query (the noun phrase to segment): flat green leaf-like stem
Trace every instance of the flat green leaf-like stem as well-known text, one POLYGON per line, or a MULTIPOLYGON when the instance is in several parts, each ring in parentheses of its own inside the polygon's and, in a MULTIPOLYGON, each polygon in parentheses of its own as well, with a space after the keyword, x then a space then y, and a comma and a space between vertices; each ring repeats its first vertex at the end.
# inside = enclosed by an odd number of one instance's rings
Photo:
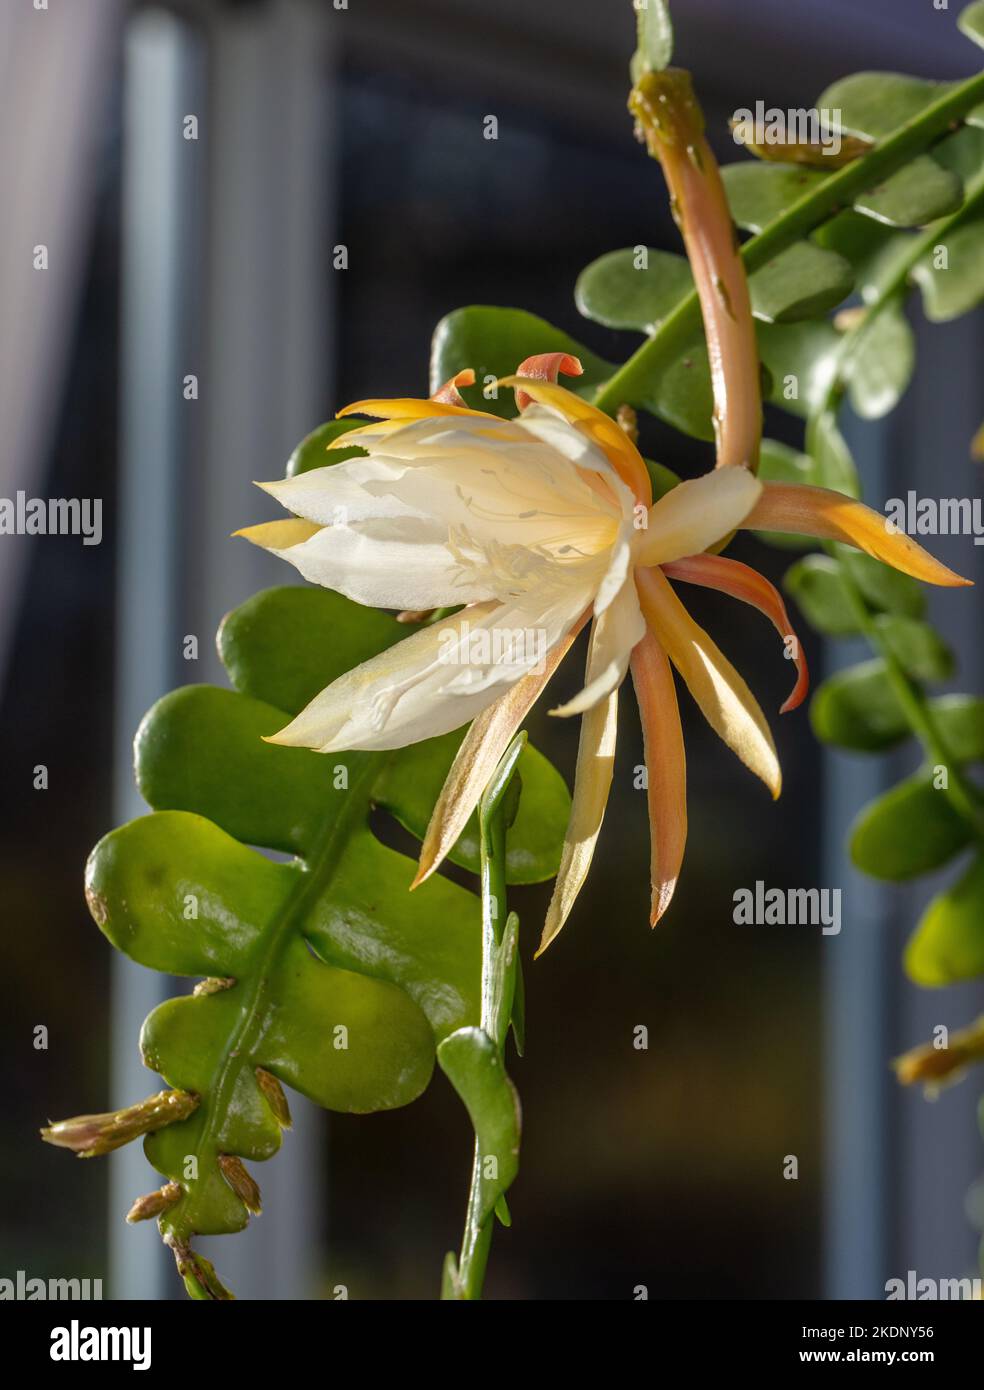
MULTIPOLYGON (((86 894, 96 921, 115 947, 152 969, 209 979, 208 988, 163 1003, 145 1022, 140 1041, 145 1064, 199 1103, 189 1118, 147 1136, 147 1158, 181 1193, 160 1216, 161 1233, 179 1256, 186 1281, 198 1266, 188 1244, 194 1235, 238 1231, 259 1204, 259 1191, 239 1161, 268 1159, 279 1146, 287 1108, 277 1105, 270 1076, 332 1110, 361 1113, 407 1104, 428 1085, 439 1041, 480 1021, 481 925, 477 895, 437 875, 410 894, 415 862, 379 841, 370 820, 377 808, 387 810, 419 837, 424 832, 433 793, 451 763, 460 735, 401 752, 326 755, 264 742, 334 677, 406 635, 406 627, 327 591, 289 587, 260 594, 228 617, 220 633, 220 651, 236 690, 193 685, 166 696, 147 715, 136 738, 136 780, 155 812, 105 836, 89 859, 86 894), (252 846, 294 857, 279 863, 252 846)), ((561 778, 539 754, 526 747, 519 758, 528 798, 514 825, 515 858, 505 867, 518 882, 549 876, 556 868, 569 802, 561 778)), ((478 869, 478 832, 451 857, 478 869)))

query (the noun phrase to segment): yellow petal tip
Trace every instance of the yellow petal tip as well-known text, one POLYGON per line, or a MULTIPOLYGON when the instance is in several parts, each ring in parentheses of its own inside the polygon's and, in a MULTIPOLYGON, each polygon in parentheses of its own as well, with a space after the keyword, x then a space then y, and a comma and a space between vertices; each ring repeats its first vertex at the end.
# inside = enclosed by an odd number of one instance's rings
POLYGON ((533 957, 534 960, 538 959, 548 948, 559 933, 559 928, 550 934, 548 934, 548 929, 545 928, 538 946, 533 957))
POLYGON ((431 876, 440 866, 446 854, 441 852, 440 844, 428 833, 422 845, 417 865, 415 876, 410 886, 411 891, 417 888, 431 876))
MULTIPOLYGON (((303 746, 294 744, 289 738, 283 737, 287 730, 283 729, 270 736, 261 736, 262 741, 273 745, 290 747, 303 746)), ((320 751, 312 748, 311 751, 320 751)))

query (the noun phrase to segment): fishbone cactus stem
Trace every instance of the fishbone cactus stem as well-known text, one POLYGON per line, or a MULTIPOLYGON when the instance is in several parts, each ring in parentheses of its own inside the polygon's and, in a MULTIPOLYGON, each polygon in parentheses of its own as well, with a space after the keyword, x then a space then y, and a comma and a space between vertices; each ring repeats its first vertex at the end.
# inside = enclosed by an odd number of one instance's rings
MULTIPOLYGON (((163 698, 143 722, 134 745, 137 781, 154 812, 108 835, 90 856, 85 887, 93 918, 112 943, 146 967, 201 979, 191 992, 164 1003, 147 1019, 141 1034, 142 1060, 174 1087, 123 1111, 58 1122, 42 1137, 86 1155, 100 1154, 143 1136, 148 1160, 166 1180, 160 1189, 134 1201, 128 1220, 155 1219, 192 1297, 229 1297, 211 1265, 193 1251, 194 1236, 237 1232, 261 1209, 260 1185, 247 1166, 275 1155, 291 1122, 287 1090, 294 1089, 328 1109, 361 1114, 408 1104, 428 1085, 439 1043, 481 1019, 481 897, 438 875, 412 893, 413 861, 383 845, 368 825, 369 812, 378 807, 419 838, 461 741, 460 731, 404 751, 323 756, 275 745, 267 738, 329 680, 406 636, 401 624, 324 591, 287 588, 263 593, 228 616, 219 634, 219 648, 236 689, 192 686, 163 698), (276 863, 250 847, 259 844, 295 857, 276 863)), ((569 799, 560 775, 533 747, 519 750, 526 797, 516 816, 502 882, 536 883, 556 872, 569 799)), ((481 838, 475 816, 449 851, 452 861, 479 872, 481 838)))

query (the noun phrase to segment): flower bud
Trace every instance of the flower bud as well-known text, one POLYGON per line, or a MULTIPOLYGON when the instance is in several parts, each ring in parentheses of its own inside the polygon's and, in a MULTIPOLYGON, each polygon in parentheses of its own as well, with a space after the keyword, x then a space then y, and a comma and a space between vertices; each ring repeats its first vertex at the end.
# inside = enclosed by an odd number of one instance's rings
POLYGON ((169 1182, 159 1189, 137 1198, 126 1215, 127 1222, 133 1224, 140 1221, 156 1218, 177 1203, 183 1193, 179 1183, 169 1182))
POLYGON ((236 982, 235 977, 209 977, 197 983, 192 992, 194 997, 201 997, 217 993, 232 987, 236 982))
POLYGON ((81 1157, 92 1157, 110 1152, 138 1137, 186 1119, 194 1112, 200 1102, 198 1096, 179 1090, 164 1090, 135 1105, 113 1112, 77 1116, 51 1125, 41 1130, 41 1139, 56 1146, 68 1148, 81 1157))
POLYGON ((260 1188, 237 1156, 221 1154, 218 1158, 218 1164, 228 1184, 240 1199, 249 1212, 257 1215, 261 1213, 262 1207, 260 1188))
POLYGON ((946 1047, 938 1047, 933 1043, 918 1046, 895 1060, 893 1064, 900 1082, 907 1085, 917 1083, 923 1084, 927 1095, 933 1095, 944 1087, 961 1079, 968 1066, 984 1061, 984 1015, 967 1028, 950 1035, 946 1047))
POLYGON ((281 1127, 287 1129, 292 1128, 292 1121, 288 1101, 280 1083, 274 1075, 260 1067, 256 1067, 255 1074, 258 1085, 281 1127))

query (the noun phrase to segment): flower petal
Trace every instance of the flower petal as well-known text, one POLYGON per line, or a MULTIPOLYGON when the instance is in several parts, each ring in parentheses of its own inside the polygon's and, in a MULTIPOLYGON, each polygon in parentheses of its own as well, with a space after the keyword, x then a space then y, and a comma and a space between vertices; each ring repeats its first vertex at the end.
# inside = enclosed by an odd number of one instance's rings
POLYGON ((407 512, 438 518, 450 528, 463 526, 476 538, 548 548, 559 559, 577 560, 581 554, 593 555, 611 545, 621 516, 617 500, 609 491, 603 499, 588 484, 569 460, 525 430, 510 430, 504 438, 496 438, 492 432, 459 424, 421 422, 406 427, 383 444, 382 456, 374 454, 372 462, 389 465, 387 476, 366 483, 366 492, 402 503, 407 512))
POLYGON ((666 576, 657 568, 636 570, 640 602, 648 624, 681 675, 709 723, 749 769, 762 779, 776 798, 781 790, 781 775, 772 736, 757 702, 744 681, 705 631, 695 623, 673 591, 666 576))
POLYGON ((649 506, 652 495, 648 471, 638 450, 623 430, 608 416, 580 397, 555 383, 535 381, 516 375, 500 379, 499 385, 517 387, 536 402, 553 407, 585 433, 605 454, 623 481, 642 502, 649 506))
POLYGON ((397 748, 457 729, 472 720, 524 676, 539 669, 586 608, 584 592, 555 594, 534 620, 517 604, 480 603, 420 630, 342 676, 317 695, 297 717, 267 741, 331 752, 344 750, 397 748))
POLYGON ((584 713, 606 697, 621 684, 627 670, 632 650, 645 634, 646 628, 633 578, 629 575, 616 597, 594 621, 589 664, 585 687, 567 703, 550 711, 553 716, 567 717, 584 713))
POLYGON ((513 597, 552 585, 576 584, 597 589, 602 603, 608 572, 619 555, 627 565, 624 517, 620 524, 617 499, 609 492, 604 499, 591 489, 573 464, 521 428, 497 420, 491 430, 475 419, 443 419, 406 422, 381 445, 384 451, 262 485, 283 505, 326 529, 302 546, 276 550, 308 579, 372 606, 425 608, 513 597))
POLYGON ((686 773, 685 749, 674 682, 667 656, 650 631, 634 650, 631 661, 632 675, 640 711, 643 733, 651 843, 651 925, 655 926, 667 909, 673 896, 683 859, 687 835, 686 773))
POLYGON ((329 443, 328 450, 350 447, 354 443, 362 447, 369 447, 373 441, 385 439, 408 424, 424 420, 438 421, 450 418, 475 418, 492 427, 509 423, 490 413, 472 409, 459 399, 460 403, 454 400, 458 384, 470 384, 467 379, 471 369, 466 369, 444 384, 435 396, 426 400, 417 398, 401 398, 389 400, 369 399, 353 403, 337 413, 338 419, 357 414, 364 414, 377 417, 370 422, 348 431, 329 443))
POLYGON ((724 592, 756 608, 771 620, 783 641, 787 654, 791 651, 799 674, 793 690, 780 709, 782 714, 798 707, 806 697, 809 687, 808 668, 802 646, 791 624, 781 595, 763 575, 745 564, 717 555, 695 555, 663 566, 664 572, 669 578, 692 583, 724 592))
MULTIPOLYGON (((341 418, 356 414, 362 414, 389 421, 394 420, 406 421, 427 417, 446 415, 466 415, 489 419, 498 418, 486 412, 477 411, 470 408, 431 398, 397 398, 393 399, 368 399, 355 402, 338 411, 336 417, 341 418)), ((460 374, 453 381, 462 380, 460 374)), ((350 432, 347 437, 353 437, 350 432)))
POLYGON ((304 518, 324 526, 346 525, 369 518, 409 516, 426 517, 427 513, 412 508, 392 496, 388 488, 404 474, 407 465, 400 460, 378 455, 371 457, 357 456, 342 462, 309 470, 291 477, 260 483, 260 487, 287 509, 304 518))
POLYGON ((722 467, 697 478, 679 483, 649 508, 647 529, 637 548, 637 562, 646 566, 662 564, 702 552, 733 532, 744 520, 761 494, 762 484, 748 469, 740 467, 722 467))
POLYGON ((350 527, 339 525, 322 527, 300 519, 251 527, 236 533, 291 563, 307 581, 335 590, 363 606, 422 610, 487 601, 497 597, 490 584, 475 576, 453 556, 443 538, 447 530, 410 518, 369 519, 350 527))
MULTIPOLYGON (((396 514, 410 510, 421 515, 441 515, 451 522, 465 519, 464 507, 473 501, 488 512, 489 530, 501 534, 501 520, 534 522, 580 516, 596 524, 600 516, 616 521, 626 514, 625 490, 602 452, 560 416, 538 409, 530 414, 530 424, 488 417, 428 418, 400 422, 377 440, 361 439, 371 456, 262 485, 286 506, 326 525, 338 517, 322 515, 328 503, 335 514, 339 500, 351 515, 396 514), (403 506, 390 513, 364 509, 367 496, 403 498, 403 506), (432 473, 441 480, 444 497, 432 498, 426 479, 415 477, 418 470, 432 473), (545 436, 538 427, 540 415, 549 415, 551 428, 545 436), (592 486, 594 472, 603 474, 607 485, 599 491, 592 486), (347 495, 354 488, 361 489, 362 511, 358 499, 347 495)), ((633 510, 628 496, 628 515, 633 510)))
POLYGON ((320 533, 323 528, 317 524, 300 518, 290 518, 255 525, 239 529, 231 534, 235 537, 241 537, 260 547, 279 555, 288 549, 302 544, 320 533))
POLYGON ((748 529, 787 532, 840 541, 851 545, 919 580, 948 587, 972 584, 942 564, 907 535, 894 529, 885 517, 866 506, 835 491, 806 484, 767 482, 757 503, 741 524, 748 529))
MULTIPOLYGON (((588 710, 582 719, 571 813, 556 882, 536 956, 540 955, 559 933, 566 921, 587 875, 606 809, 613 773, 617 725, 618 689, 588 710)), ((591 680, 591 671, 596 662, 593 631, 589 650, 587 678, 591 680)))
POLYGON ((479 714, 469 728, 452 765, 432 814, 421 849, 418 871, 411 887, 415 887, 437 869, 462 833, 491 776, 523 721, 587 620, 586 613, 549 655, 543 672, 525 676, 493 704, 479 714))

